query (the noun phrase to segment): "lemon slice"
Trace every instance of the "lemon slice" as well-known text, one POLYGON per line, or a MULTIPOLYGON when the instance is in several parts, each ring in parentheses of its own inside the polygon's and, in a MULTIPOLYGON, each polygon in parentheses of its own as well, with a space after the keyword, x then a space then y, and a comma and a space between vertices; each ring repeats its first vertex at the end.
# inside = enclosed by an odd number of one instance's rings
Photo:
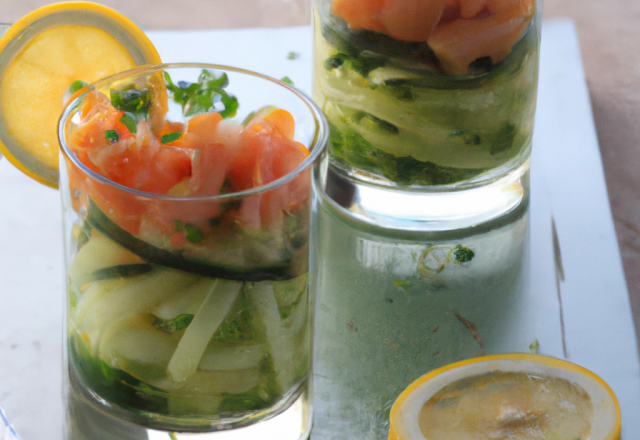
POLYGON ((592 438, 602 440, 619 440, 621 431, 620 410, 616 397, 606 383, 590 371, 571 363, 547 356, 523 354, 500 355, 480 357, 446 366, 425 375, 413 382, 396 400, 391 409, 389 440, 462 440, 482 438, 517 438, 523 440, 543 438, 556 439, 592 438))
POLYGON ((54 188, 58 186, 58 151, 57 124, 63 109, 63 95, 72 82, 80 80, 90 83, 109 75, 144 64, 158 64, 162 61, 152 43, 135 23, 121 14, 107 7, 89 2, 67 2, 54 4, 37 9, 12 25, 0 39, 0 151, 19 169, 36 180, 54 188))

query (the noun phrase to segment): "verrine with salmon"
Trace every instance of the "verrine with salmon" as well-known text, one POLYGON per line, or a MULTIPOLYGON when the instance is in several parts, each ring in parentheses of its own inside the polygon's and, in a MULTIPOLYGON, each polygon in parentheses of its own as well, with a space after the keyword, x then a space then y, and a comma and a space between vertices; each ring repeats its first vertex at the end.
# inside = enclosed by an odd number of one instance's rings
POLYGON ((330 151, 334 163, 360 179, 390 186, 411 187, 482 185, 521 167, 529 158, 535 109, 540 32, 539 0, 315 0, 315 27, 314 98, 326 115, 331 127, 330 151))
POLYGON ((59 129, 63 152, 60 186, 63 198, 68 282, 67 345, 71 386, 89 401, 118 416, 153 428, 186 431, 212 431, 248 425, 281 413, 298 401, 306 402, 306 385, 309 366, 309 300, 307 291, 310 166, 322 152, 325 135, 323 117, 311 101, 288 86, 259 75, 231 69, 220 71, 210 66, 175 66, 167 65, 119 74, 77 91, 78 96, 67 108, 59 129))

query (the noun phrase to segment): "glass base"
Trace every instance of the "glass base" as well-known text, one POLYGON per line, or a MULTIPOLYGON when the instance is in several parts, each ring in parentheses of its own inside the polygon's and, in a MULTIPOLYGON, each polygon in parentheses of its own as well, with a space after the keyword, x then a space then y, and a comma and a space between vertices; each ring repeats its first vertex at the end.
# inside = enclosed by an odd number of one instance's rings
POLYGON ((105 411, 76 389, 73 385, 67 384, 66 409, 66 418, 64 440, 197 440, 305 440, 309 438, 311 427, 311 417, 307 391, 303 392, 287 409, 271 418, 262 420, 252 425, 246 426, 240 428, 209 432, 179 432, 162 430, 150 428, 115 417, 105 411))
POLYGON ((528 198, 528 181, 529 159, 523 164, 509 173, 483 186, 461 187, 432 187, 428 189, 394 188, 356 179, 349 175, 340 167, 327 162, 317 169, 314 181, 335 205, 346 214, 360 221, 373 225, 397 230, 418 231, 443 231, 467 228, 499 218, 514 210, 528 198))

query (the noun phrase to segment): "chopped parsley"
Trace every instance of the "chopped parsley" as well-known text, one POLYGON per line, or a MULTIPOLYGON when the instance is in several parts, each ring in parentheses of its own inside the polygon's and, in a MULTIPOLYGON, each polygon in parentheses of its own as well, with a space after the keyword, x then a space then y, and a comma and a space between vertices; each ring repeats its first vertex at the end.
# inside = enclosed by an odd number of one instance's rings
POLYGON ((68 89, 68 93, 72 95, 83 88, 89 85, 89 84, 81 80, 77 80, 72 82, 68 89))
POLYGON ((453 254, 455 263, 462 263, 471 261, 474 257, 475 253, 470 249, 459 244, 454 248, 453 254))
POLYGON ((185 227, 186 234, 186 238, 189 242, 194 243, 201 243, 204 239, 204 235, 202 231, 198 226, 191 224, 186 224, 185 227))
POLYGON ((290 51, 287 56, 287 59, 292 60, 294 60, 300 57, 300 54, 296 52, 292 51, 290 51))
POLYGON ((294 84, 292 80, 287 76, 285 76, 281 78, 281 81, 291 86, 294 86, 294 84))
POLYGON ((203 69, 196 83, 191 83, 184 81, 180 81, 175 85, 169 74, 164 71, 164 75, 168 90, 175 102, 181 105, 184 116, 189 116, 213 111, 219 113, 224 118, 236 116, 235 115, 239 105, 236 97, 227 93, 224 89, 228 86, 229 82, 227 74, 223 73, 218 77, 208 70, 203 69))
POLYGON ((167 134, 161 136, 161 143, 163 144, 167 144, 175 141, 179 139, 183 134, 183 132, 175 132, 167 134))
POLYGON ((180 314, 174 318, 166 320, 156 316, 152 325, 155 328, 166 333, 173 333, 184 329, 189 326, 194 317, 194 314, 180 314))
POLYGON ((137 132, 137 118, 130 113, 126 112, 121 116, 120 121, 123 125, 125 125, 131 134, 136 134, 137 132))
POLYGON ((175 220, 174 223, 177 232, 185 232, 185 236, 187 240, 192 243, 201 243, 204 239, 204 235, 201 229, 196 225, 188 223, 184 224, 179 220, 175 220))
POLYGON ((106 131, 105 132, 105 139, 111 142, 111 143, 115 143, 119 141, 119 136, 116 130, 108 130, 106 131))
POLYGON ((540 352, 540 345, 538 340, 536 338, 529 346, 530 352, 533 354, 539 354, 540 352))
POLYGON ((152 93, 147 88, 139 90, 138 89, 122 90, 110 90, 110 97, 112 105, 118 110, 130 113, 143 115, 146 117, 152 104, 152 93))

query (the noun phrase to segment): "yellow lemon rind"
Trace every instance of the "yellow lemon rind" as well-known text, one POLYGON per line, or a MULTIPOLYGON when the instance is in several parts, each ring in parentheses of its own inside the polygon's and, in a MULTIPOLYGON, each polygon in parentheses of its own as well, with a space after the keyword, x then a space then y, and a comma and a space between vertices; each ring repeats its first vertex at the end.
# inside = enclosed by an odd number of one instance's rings
MULTIPOLYGON (((26 15, 14 23, 0 38, 0 55, 14 42, 19 42, 21 51, 38 33, 33 31, 37 23, 54 15, 58 16, 59 20, 44 29, 40 29, 40 32, 59 24, 82 24, 83 15, 90 14, 93 18, 104 17, 111 26, 116 26, 129 39, 131 44, 126 44, 119 39, 118 40, 132 57, 138 66, 156 64, 161 64, 161 59, 153 44, 142 30, 133 21, 122 14, 108 7, 93 2, 62 2, 48 5, 37 9, 26 15), (139 53, 131 53, 134 47, 139 53)), ((17 168, 25 174, 37 181, 52 188, 58 188, 58 170, 50 168, 40 164, 30 167, 22 163, 5 143, 0 137, 0 152, 17 168)), ((13 61, 15 56, 4 66, 0 65, 0 73, 6 70, 13 61)), ((92 23, 95 27, 109 32, 109 28, 103 28, 92 23)), ((32 154, 36 163, 38 157, 32 154)))
POLYGON ((393 404, 390 415, 390 428, 388 440, 414 440, 419 437, 414 436, 417 425, 417 419, 411 429, 407 429, 407 423, 414 423, 405 420, 404 413, 407 402, 411 400, 415 392, 422 393, 429 398, 442 387, 437 385, 429 389, 429 382, 446 373, 450 373, 456 370, 467 370, 468 374, 457 378, 495 371, 516 371, 529 372, 527 367, 532 365, 550 367, 550 371, 554 369, 563 371, 576 375, 573 377, 585 377, 595 382, 602 390, 604 395, 608 397, 613 405, 614 418, 610 432, 603 440, 619 440, 621 433, 621 419, 619 403, 613 391, 604 380, 589 370, 567 361, 549 356, 521 353, 504 354, 479 357, 447 365, 423 375, 408 386, 399 396, 393 404), (513 368, 503 369, 502 365, 515 360, 513 368))

